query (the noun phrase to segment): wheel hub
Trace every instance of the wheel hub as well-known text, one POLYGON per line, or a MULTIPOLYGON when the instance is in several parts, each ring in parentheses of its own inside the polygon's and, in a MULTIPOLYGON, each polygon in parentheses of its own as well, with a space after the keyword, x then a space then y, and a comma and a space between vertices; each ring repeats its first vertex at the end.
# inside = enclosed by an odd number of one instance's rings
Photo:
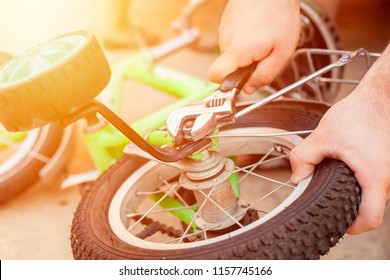
POLYGON ((229 227, 235 224, 245 216, 246 211, 239 206, 238 200, 229 181, 230 176, 234 170, 234 162, 230 159, 226 158, 222 158, 218 152, 210 151, 200 160, 191 160, 190 166, 189 170, 181 174, 179 181, 183 188, 193 191, 200 209, 200 214, 195 221, 198 227, 214 230, 218 230, 229 227))

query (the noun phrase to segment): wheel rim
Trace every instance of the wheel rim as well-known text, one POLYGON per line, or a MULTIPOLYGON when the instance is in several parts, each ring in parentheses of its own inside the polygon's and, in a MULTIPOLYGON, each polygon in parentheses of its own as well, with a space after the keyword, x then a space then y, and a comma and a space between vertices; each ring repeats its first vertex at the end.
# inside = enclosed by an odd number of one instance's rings
POLYGON ((26 134, 22 134, 18 135, 16 133, 12 135, 9 133, 3 134, 5 133, 0 133, 0 177, 5 178, 7 174, 15 170, 26 157, 32 159, 36 158, 43 161, 47 160, 45 156, 35 152, 32 149, 37 140, 39 133, 40 129, 34 129, 26 134))
MULTIPOLYGON (((251 155, 256 154, 261 155, 260 160, 250 161, 249 165, 237 166, 234 171, 240 174, 241 193, 240 202, 242 208, 250 205, 251 213, 255 212, 258 217, 244 226, 242 221, 237 221, 237 228, 231 231, 216 234, 211 230, 204 230, 198 224, 197 228, 200 232, 195 233, 187 225, 183 227, 183 223, 168 212, 178 209, 163 209, 147 197, 158 188, 170 189, 170 195, 179 192, 177 177, 182 171, 154 162, 148 162, 127 178, 119 188, 112 200, 108 215, 110 226, 114 233, 124 242, 141 248, 159 250, 185 249, 201 246, 227 239, 249 231, 270 219, 279 213, 301 195, 311 180, 311 176, 304 180, 297 186, 292 186, 288 180, 291 174, 290 170, 281 170, 280 165, 276 166, 277 170, 272 169, 272 164, 288 159, 288 155, 276 150, 280 147, 290 150, 303 139, 297 135, 282 135, 287 132, 281 129, 261 127, 239 128, 227 130, 220 133, 218 149, 224 156, 241 155, 251 155), (159 230, 154 234, 146 239, 141 239, 135 236, 146 229, 142 222, 135 222, 141 217, 146 223, 159 222, 165 226, 164 233, 159 230), (267 178, 264 174, 273 175, 277 174, 280 178, 274 179, 267 178), (273 135, 268 137, 252 137, 255 135, 273 135), (194 236, 198 236, 194 242, 188 242, 194 239, 194 236), (186 233, 186 237, 181 236, 186 233), (261 164, 262 168, 258 168, 261 164)), ((189 209, 192 205, 184 205, 189 209)), ((185 198, 180 198, 182 202, 185 198)))
POLYGON ((50 41, 27 50, 26 52, 21 55, 8 60, 0 69, 0 86, 11 86, 38 75, 50 69, 54 65, 59 63, 77 51, 83 45, 86 40, 87 39, 80 35, 73 35, 64 37, 50 41))

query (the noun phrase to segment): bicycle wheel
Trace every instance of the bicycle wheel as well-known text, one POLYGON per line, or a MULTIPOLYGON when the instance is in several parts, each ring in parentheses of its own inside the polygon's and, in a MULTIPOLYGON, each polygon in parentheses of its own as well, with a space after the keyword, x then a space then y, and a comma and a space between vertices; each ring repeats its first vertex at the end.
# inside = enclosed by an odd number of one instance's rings
POLYGON ((193 197, 191 192, 182 188, 178 181, 180 170, 158 163, 145 160, 133 155, 125 155, 91 186, 79 205, 74 217, 71 233, 71 243, 75 259, 317 259, 338 242, 352 222, 357 214, 360 197, 360 189, 352 173, 343 163, 333 160, 326 160, 319 165, 313 176, 303 181, 296 187, 289 184, 290 171, 288 157, 288 150, 301 141, 303 136, 299 134, 280 136, 279 132, 290 132, 314 129, 327 108, 324 104, 294 101, 278 101, 269 104, 247 115, 234 124, 227 126, 220 132, 218 148, 222 155, 238 158, 234 173, 239 174, 240 194, 238 200, 244 214, 233 220, 233 225, 224 229, 210 227, 197 218, 200 214, 201 205, 192 205, 193 197), (176 212, 180 206, 169 208, 154 202, 168 193, 169 198, 178 199, 182 208, 188 210, 194 209, 195 226, 177 219, 176 212), (269 137, 261 137, 257 134, 269 134, 269 137))
POLYGON ((80 31, 63 35, 28 50, 22 54, 7 61, 0 69, 0 122, 10 131, 26 131, 57 121, 65 119, 71 114, 92 101, 106 85, 110 78, 110 68, 96 37, 91 32, 80 31))
POLYGON ((6 202, 32 186, 44 177, 47 181, 51 181, 54 177, 58 177, 61 172, 64 172, 65 165, 71 154, 73 139, 73 127, 65 129, 59 125, 50 125, 24 133, 13 133, 7 132, 0 126, 0 203, 6 202))

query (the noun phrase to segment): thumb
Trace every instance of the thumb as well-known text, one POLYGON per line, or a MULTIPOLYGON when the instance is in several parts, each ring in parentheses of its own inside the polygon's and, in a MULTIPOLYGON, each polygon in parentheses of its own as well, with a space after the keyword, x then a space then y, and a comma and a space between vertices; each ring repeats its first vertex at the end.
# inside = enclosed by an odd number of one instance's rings
POLYGON ((238 63, 237 58, 236 56, 229 52, 224 52, 226 53, 223 53, 214 61, 210 67, 207 75, 209 80, 216 83, 221 83, 225 77, 232 73, 236 71, 240 66, 238 63))
POLYGON ((326 156, 326 152, 324 148, 322 141, 315 131, 293 149, 290 153, 289 157, 292 171, 291 179, 290 179, 293 184, 297 184, 303 179, 307 177, 313 173, 316 165, 320 163, 326 156))

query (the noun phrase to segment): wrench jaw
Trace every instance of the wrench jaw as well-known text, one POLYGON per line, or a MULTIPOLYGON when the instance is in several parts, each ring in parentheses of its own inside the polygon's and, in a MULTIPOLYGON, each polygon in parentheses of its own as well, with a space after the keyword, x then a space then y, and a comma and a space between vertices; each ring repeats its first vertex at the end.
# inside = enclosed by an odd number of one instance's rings
POLYGON ((235 108, 237 89, 233 88, 232 90, 226 91, 218 90, 202 101, 197 103, 179 108, 172 112, 167 119, 167 130, 175 141, 175 145, 179 146, 185 142, 190 141, 197 141, 201 139, 214 131, 222 125, 234 122, 235 120, 235 108))
POLYGON ((256 68, 257 64, 253 63, 245 67, 241 68, 230 74, 224 79, 217 90, 203 101, 177 109, 168 117, 167 126, 168 131, 175 142, 176 147, 186 142, 200 140, 221 126, 235 121, 236 105, 236 100, 237 96, 256 68))
POLYGON ((200 139, 204 136, 214 131, 215 127, 217 127, 217 118, 215 114, 210 112, 198 116, 193 123, 192 126, 188 132, 189 136, 195 141, 199 140, 200 139))

